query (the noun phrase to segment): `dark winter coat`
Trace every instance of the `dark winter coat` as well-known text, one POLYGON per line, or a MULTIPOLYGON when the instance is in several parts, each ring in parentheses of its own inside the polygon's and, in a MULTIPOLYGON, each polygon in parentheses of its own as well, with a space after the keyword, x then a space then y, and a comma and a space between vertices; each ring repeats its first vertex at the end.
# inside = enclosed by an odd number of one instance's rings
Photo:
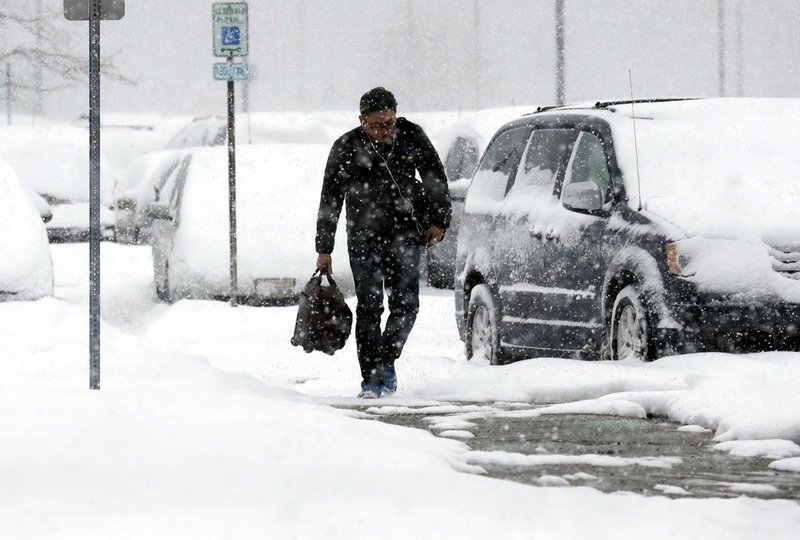
POLYGON ((359 243, 382 239, 388 241, 401 239, 409 243, 419 243, 430 224, 446 230, 450 223, 451 209, 446 176, 440 159, 428 138, 420 126, 400 117, 396 122, 394 145, 373 144, 360 126, 346 133, 335 142, 329 155, 323 182, 317 222, 316 249, 318 253, 332 253, 334 246, 334 237, 342 206, 346 202, 348 241, 359 243), (420 181, 415 178, 415 170, 419 172, 420 181))

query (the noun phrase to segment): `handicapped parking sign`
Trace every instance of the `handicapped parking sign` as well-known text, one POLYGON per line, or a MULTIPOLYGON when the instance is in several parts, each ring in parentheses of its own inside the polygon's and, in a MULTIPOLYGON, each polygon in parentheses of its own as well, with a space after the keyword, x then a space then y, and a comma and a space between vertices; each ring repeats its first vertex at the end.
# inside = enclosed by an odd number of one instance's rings
POLYGON ((240 38, 241 34, 239 26, 223 26, 221 30, 221 44, 224 46, 240 46, 240 38))
POLYGON ((246 2, 219 2, 213 4, 212 10, 213 18, 214 50, 214 56, 248 56, 248 11, 246 2))

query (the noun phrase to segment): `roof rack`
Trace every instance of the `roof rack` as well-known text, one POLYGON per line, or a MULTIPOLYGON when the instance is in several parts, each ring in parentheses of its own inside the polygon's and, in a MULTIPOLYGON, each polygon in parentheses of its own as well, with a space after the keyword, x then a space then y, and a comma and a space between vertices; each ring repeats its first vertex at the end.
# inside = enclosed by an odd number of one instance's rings
POLYGON ((691 97, 685 98, 657 98, 641 99, 629 100, 607 101, 599 101, 595 103, 594 108, 603 109, 618 105, 645 103, 656 103, 671 102, 695 100, 703 98, 691 97))
POLYGON ((547 106, 537 106, 536 110, 532 113, 528 113, 530 114, 548 111, 551 110, 566 107, 566 105, 551 105, 547 106))
POLYGON ((593 106, 588 103, 575 103, 558 105, 538 106, 535 111, 526 114, 525 116, 558 109, 562 109, 566 110, 591 108, 600 109, 605 109, 619 105, 643 103, 652 103, 673 102, 705 99, 700 97, 677 97, 675 98, 650 98, 629 100, 599 101, 595 102, 593 106))

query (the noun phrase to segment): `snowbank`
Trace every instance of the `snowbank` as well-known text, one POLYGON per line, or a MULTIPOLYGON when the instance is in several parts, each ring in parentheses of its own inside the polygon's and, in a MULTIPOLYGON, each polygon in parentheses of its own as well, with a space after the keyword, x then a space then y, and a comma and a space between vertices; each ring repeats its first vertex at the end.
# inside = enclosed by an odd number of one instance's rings
MULTIPOLYGON (((304 353, 288 344, 295 312, 293 308, 257 309, 203 301, 181 301, 169 307, 155 302, 147 247, 104 244, 102 391, 89 391, 86 307, 88 246, 55 246, 57 297, 32 302, 0 304, 0 343, 4 343, 0 373, 0 476, 0 534, 5 538, 57 537, 352 538, 378 531, 386 538, 683 538, 712 539, 749 538, 794 539, 800 534, 800 506, 791 501, 750 499, 677 499, 601 493, 590 488, 566 487, 565 478, 541 477, 539 488, 474 475, 482 455, 470 452, 465 444, 426 432, 363 420, 363 413, 332 410, 326 404, 354 404, 358 377, 352 340, 336 357, 304 353)), ((444 402, 473 399, 554 401, 595 400, 600 411, 608 400, 638 403, 643 409, 719 429, 720 438, 791 436, 795 429, 796 391, 800 363, 797 354, 697 355, 643 364, 537 359, 500 368, 465 363, 452 319, 452 297, 437 290, 425 293, 417 326, 398 365, 401 386, 396 396, 375 403, 399 407, 429 404, 440 410, 475 412, 492 408, 444 402), (767 428, 750 431, 756 418, 767 428)), ((578 459, 581 463, 605 462, 603 457, 554 457, 550 460, 578 459)), ((746 492, 754 487, 731 485, 733 492, 746 492)), ((645 464, 670 467, 668 458, 645 464)), ((470 429, 467 422, 442 427, 470 429)))
POLYGON ((20 184, 17 176, 4 159, 0 156, 0 301, 8 299, 21 300, 34 299, 53 294, 53 269, 46 231, 38 210, 34 206, 29 195, 20 184))

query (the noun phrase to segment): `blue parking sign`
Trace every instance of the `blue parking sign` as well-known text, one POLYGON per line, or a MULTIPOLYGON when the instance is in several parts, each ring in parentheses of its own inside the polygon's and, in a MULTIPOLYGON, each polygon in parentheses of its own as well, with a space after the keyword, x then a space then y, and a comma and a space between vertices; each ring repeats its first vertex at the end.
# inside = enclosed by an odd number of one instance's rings
POLYGON ((240 27, 236 26, 223 26, 221 29, 221 42, 223 46, 236 46, 240 45, 240 27))
POLYGON ((214 55, 226 57, 234 56, 243 57, 248 55, 248 14, 247 2, 217 2, 212 5, 214 55))

